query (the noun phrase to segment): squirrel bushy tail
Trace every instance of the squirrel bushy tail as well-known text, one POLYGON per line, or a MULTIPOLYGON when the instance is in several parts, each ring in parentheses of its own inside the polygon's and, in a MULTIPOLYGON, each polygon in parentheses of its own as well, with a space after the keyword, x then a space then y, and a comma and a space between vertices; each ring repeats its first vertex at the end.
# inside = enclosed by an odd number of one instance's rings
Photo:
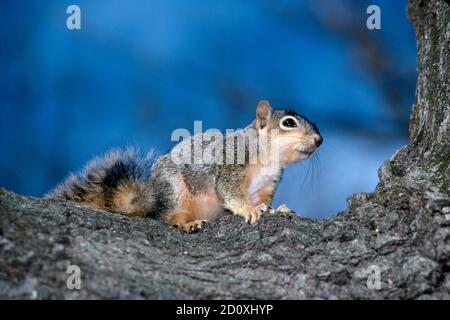
POLYGON ((52 191, 45 196, 49 198, 58 198, 83 203, 95 208, 123 214, 130 216, 145 216, 151 213, 155 199, 154 192, 150 179, 151 168, 155 158, 153 152, 149 152, 146 156, 142 156, 138 150, 133 148, 128 148, 124 149, 114 149, 99 157, 93 159, 79 172, 74 174, 70 174, 65 181, 60 184, 52 191))

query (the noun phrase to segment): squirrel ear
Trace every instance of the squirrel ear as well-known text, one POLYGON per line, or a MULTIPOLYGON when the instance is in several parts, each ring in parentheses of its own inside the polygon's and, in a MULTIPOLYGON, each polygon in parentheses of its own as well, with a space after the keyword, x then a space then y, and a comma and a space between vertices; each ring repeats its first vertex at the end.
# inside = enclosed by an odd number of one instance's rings
POLYGON ((269 125, 271 119, 272 113, 272 108, 267 100, 261 100, 258 104, 256 111, 256 121, 255 126, 257 130, 263 129, 264 128, 269 125))

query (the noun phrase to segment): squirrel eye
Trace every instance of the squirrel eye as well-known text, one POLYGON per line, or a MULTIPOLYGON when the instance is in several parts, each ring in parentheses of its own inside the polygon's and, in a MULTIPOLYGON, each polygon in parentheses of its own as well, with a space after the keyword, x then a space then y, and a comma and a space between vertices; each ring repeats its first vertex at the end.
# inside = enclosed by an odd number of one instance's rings
POLYGON ((298 125, 296 120, 292 118, 287 118, 281 122, 284 127, 293 128, 297 127, 298 125))

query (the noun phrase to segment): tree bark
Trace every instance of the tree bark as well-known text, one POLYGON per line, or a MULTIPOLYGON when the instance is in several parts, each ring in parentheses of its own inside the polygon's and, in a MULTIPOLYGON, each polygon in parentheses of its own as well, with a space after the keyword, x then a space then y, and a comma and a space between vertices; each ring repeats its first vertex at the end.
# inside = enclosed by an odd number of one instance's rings
POLYGON ((202 232, 191 235, 184 234, 161 222, 147 219, 133 219, 88 208, 75 204, 20 196, 6 190, 0 189, 0 298, 26 298, 31 299, 58 298, 75 299, 86 298, 285 299, 324 298, 450 298, 450 193, 449 189, 450 165, 449 55, 450 51, 450 5, 444 0, 410 0, 407 6, 407 14, 416 31, 418 50, 418 75, 416 97, 410 120, 410 141, 379 168, 380 181, 374 193, 353 195, 348 200, 348 209, 330 218, 313 220, 279 212, 264 216, 254 225, 245 225, 241 218, 228 215, 211 224, 202 232), (81 289, 67 289, 68 265, 78 265, 81 272, 81 289))

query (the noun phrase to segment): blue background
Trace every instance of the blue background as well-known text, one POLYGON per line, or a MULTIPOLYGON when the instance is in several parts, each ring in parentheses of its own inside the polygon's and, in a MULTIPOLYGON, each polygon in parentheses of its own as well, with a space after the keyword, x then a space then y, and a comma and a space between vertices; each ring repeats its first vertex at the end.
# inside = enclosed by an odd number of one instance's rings
POLYGON ((77 170, 93 156, 115 146, 138 145, 144 150, 153 148, 162 153, 171 147, 170 135, 175 128, 193 129, 193 120, 203 120, 203 128, 240 128, 252 121, 258 99, 269 99, 274 107, 289 107, 305 115, 320 128, 325 141, 317 156, 288 169, 275 199, 275 204, 285 203, 304 216, 319 217, 334 214, 346 206, 346 197, 352 193, 373 190, 377 181, 377 169, 395 150, 407 142, 407 123, 414 96, 416 68, 414 31, 407 20, 404 0, 369 1, 329 0, 295 1, 139 1, 135 0, 57 1, 2 1, 0 6, 0 185, 22 194, 40 196, 65 177, 69 171, 77 170), (81 7, 82 29, 70 31, 66 27, 66 9, 72 3, 81 7), (381 7, 382 30, 366 29, 367 6, 375 3, 381 7))

